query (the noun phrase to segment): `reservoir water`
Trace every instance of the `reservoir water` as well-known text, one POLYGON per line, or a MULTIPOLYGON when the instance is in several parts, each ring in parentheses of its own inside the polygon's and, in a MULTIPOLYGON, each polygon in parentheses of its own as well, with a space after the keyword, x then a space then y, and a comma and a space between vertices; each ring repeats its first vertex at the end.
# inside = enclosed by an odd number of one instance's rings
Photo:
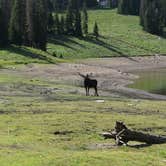
POLYGON ((134 81, 134 83, 129 85, 130 89, 131 88, 139 89, 147 91, 151 93, 157 94, 166 95, 166 69, 154 69, 156 70, 142 71, 138 72, 134 72, 134 74, 138 75, 140 77, 134 81))

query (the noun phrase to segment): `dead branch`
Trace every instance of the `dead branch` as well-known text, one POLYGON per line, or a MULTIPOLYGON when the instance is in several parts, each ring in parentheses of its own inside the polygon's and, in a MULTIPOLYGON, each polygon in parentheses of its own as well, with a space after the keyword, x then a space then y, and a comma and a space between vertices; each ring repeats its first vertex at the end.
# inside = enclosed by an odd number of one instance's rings
POLYGON ((153 135, 146 134, 141 132, 134 131, 127 128, 123 122, 118 122, 117 120, 115 127, 115 129, 111 132, 105 132, 101 134, 105 139, 115 139, 117 145, 121 145, 126 144, 130 141, 134 141, 143 142, 149 144, 159 144, 166 143, 166 137, 157 136, 153 135))

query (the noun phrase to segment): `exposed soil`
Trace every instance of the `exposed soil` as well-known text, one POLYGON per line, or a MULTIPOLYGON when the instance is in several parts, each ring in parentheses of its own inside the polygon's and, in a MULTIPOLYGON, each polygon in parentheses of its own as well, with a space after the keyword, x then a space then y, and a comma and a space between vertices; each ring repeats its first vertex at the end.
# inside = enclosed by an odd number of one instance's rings
MULTIPOLYGON (((20 77, 23 76, 29 79, 33 82, 38 80, 36 79, 43 79, 46 83, 57 84, 71 85, 75 88, 71 89, 67 89, 66 93, 72 93, 85 94, 84 89, 79 87, 83 84, 83 80, 78 74, 78 72, 85 74, 91 74, 92 78, 98 79, 99 85, 99 92, 100 96, 124 97, 125 96, 133 98, 154 99, 162 100, 166 100, 166 96, 158 95, 149 93, 141 90, 132 89, 125 87, 139 77, 130 73, 133 71, 137 71, 139 70, 143 71, 149 69, 166 68, 166 56, 154 55, 156 56, 144 57, 138 57, 126 58, 122 57, 118 58, 113 58, 93 59, 83 60, 76 63, 63 63, 55 65, 44 65, 32 64, 17 68, 0 69, 0 74, 7 74, 16 75, 20 77)), ((48 93, 57 92, 62 89, 47 88, 47 86, 42 90, 42 86, 36 87, 34 84, 31 88, 29 84, 24 93, 32 92, 33 90, 37 93, 43 94, 48 93)), ((3 86, 0 93, 3 93, 3 91, 7 91, 11 92, 8 95, 12 93, 12 86, 9 87, 3 86)), ((20 88, 27 85, 22 84, 20 88)), ((20 87, 16 87, 17 91, 20 87)), ((91 92, 92 96, 93 94, 92 90, 91 92)))

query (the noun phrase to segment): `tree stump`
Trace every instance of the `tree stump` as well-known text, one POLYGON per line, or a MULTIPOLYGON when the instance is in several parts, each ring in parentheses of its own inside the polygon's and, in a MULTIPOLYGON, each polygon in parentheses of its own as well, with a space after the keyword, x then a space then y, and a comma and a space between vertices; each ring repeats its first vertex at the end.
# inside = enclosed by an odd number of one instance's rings
POLYGON ((115 129, 111 132, 105 132, 101 134, 105 139, 115 139, 117 145, 122 146, 120 145, 125 145, 130 141, 134 141, 143 142, 151 145, 152 144, 159 144, 166 143, 166 137, 157 136, 153 135, 146 134, 141 132, 133 131, 127 128, 125 124, 122 122, 118 122, 117 120, 115 127, 115 129))

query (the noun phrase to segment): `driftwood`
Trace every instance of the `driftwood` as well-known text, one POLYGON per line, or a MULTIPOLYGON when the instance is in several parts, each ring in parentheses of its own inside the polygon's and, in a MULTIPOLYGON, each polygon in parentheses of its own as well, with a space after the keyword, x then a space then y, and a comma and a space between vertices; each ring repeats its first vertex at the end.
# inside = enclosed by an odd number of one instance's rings
POLYGON ((125 145, 130 141, 134 141, 143 142, 150 145, 153 144, 159 144, 166 143, 166 137, 157 136, 146 134, 141 132, 133 131, 127 128, 125 124, 122 122, 116 122, 115 128, 114 131, 110 132, 105 132, 101 134, 105 139, 115 139, 117 145, 125 145))

